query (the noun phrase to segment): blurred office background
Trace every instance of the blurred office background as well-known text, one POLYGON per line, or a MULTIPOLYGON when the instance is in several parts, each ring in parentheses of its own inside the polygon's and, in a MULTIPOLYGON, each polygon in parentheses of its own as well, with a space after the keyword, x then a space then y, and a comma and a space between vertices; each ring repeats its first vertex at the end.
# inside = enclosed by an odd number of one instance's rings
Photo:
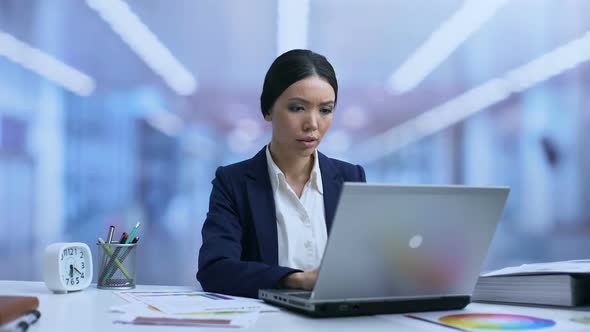
POLYGON ((138 265, 138 283, 194 285, 201 229, 206 213, 215 168, 253 156, 270 139, 269 127, 258 110, 261 88, 266 69, 277 55, 291 48, 309 48, 327 56, 336 69, 341 89, 334 124, 320 148, 326 154, 364 165, 370 182, 441 184, 506 185, 513 189, 484 267, 488 269, 526 262, 590 258, 590 133, 590 63, 590 1, 524 0, 503 1, 357 0, 182 0, 170 1, 148 0, 0 0, 0 279, 41 280, 41 255, 46 245, 58 241, 80 241, 89 244, 96 254, 96 237, 105 238, 109 224, 117 226, 117 236, 141 220, 138 265))

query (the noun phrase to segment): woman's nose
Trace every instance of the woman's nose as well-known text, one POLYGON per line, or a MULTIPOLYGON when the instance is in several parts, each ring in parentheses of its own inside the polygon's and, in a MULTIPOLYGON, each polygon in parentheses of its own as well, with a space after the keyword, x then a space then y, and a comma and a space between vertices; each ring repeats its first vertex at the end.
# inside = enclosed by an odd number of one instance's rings
POLYGON ((318 116, 317 112, 311 110, 305 118, 304 125, 303 127, 304 131, 314 131, 318 129, 318 116))

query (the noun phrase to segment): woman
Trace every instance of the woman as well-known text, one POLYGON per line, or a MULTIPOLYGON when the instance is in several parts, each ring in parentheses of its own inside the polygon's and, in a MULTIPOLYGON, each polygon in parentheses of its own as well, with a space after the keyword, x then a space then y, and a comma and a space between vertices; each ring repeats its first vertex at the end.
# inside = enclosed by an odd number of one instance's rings
POLYGON ((334 70, 325 57, 308 50, 292 50, 281 55, 273 62, 266 75, 261 96, 261 110, 265 120, 272 123, 272 141, 251 159, 217 169, 210 200, 210 206, 202 231, 203 241, 199 254, 199 270, 196 277, 206 291, 251 297, 258 297, 258 289, 283 287, 309 290, 313 288, 343 182, 366 181, 363 167, 326 157, 316 149, 332 122, 337 99, 338 86, 334 70))

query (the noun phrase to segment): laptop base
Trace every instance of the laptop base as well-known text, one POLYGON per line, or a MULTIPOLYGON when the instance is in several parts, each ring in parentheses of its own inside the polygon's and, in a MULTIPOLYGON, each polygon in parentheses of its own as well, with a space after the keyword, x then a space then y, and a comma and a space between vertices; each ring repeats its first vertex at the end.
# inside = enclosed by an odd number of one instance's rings
POLYGON ((279 296, 275 299, 271 294, 264 294, 268 296, 259 295, 265 302, 276 305, 310 316, 319 318, 326 317, 336 317, 387 314, 392 314, 416 312, 453 310, 462 309, 470 303, 470 296, 453 296, 429 299, 401 300, 389 300, 365 302, 361 301, 321 302, 312 303, 308 301, 301 301, 291 298, 287 299, 279 296))

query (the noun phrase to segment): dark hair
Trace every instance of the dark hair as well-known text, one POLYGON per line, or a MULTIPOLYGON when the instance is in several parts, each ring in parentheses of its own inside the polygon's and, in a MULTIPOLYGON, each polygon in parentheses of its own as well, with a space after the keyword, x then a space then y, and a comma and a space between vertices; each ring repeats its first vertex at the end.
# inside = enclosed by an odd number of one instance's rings
POLYGON ((265 77, 262 93, 260 99, 261 105, 261 109, 263 116, 269 114, 275 102, 282 93, 290 86, 294 83, 307 77, 316 75, 327 80, 334 90, 335 94, 336 102, 338 93, 338 86, 335 72, 332 66, 324 56, 313 52, 309 50, 299 49, 295 49, 286 52, 276 58, 270 67, 265 77))

